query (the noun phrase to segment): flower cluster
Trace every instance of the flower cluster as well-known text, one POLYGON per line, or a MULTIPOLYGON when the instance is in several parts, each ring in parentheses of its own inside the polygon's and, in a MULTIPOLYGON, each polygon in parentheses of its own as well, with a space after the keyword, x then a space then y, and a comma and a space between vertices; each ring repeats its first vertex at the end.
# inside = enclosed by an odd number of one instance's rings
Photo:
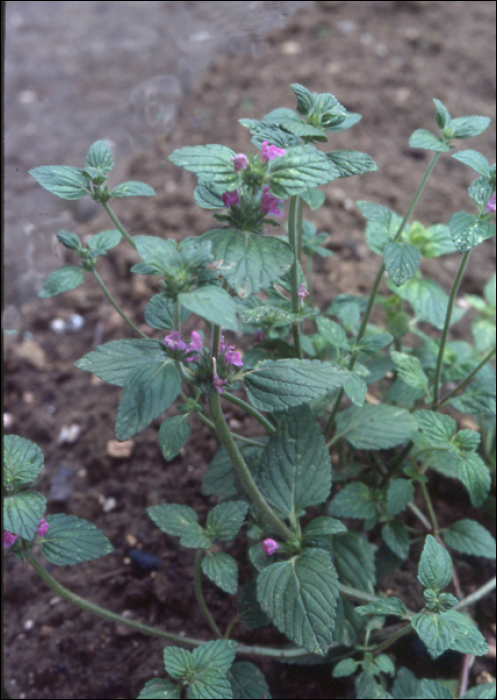
POLYGON ((285 155, 286 151, 285 149, 282 149, 272 145, 266 140, 261 145, 261 157, 263 162, 277 158, 277 157, 285 155))
MULTIPOLYGON (((224 360, 224 365, 231 365, 237 367, 243 367, 243 362, 238 351, 236 351, 234 345, 230 345, 228 346, 224 339, 224 336, 221 336, 219 345, 220 361, 224 360)), ((224 393, 224 387, 227 383, 228 380, 218 376, 216 367, 215 365, 213 372, 213 385, 219 393, 224 393)))
POLYGON ((164 338, 164 343, 168 349, 174 352, 189 353, 195 352, 197 354, 188 356, 184 358, 187 362, 198 362, 200 359, 200 354, 203 348, 203 343, 201 335, 196 330, 192 331, 190 344, 185 343, 181 338, 180 332, 175 330, 164 338))
MULTIPOLYGON (((10 548, 18 539, 18 535, 12 533, 8 531, 3 531, 3 548, 6 549, 10 548)), ((47 532, 49 528, 48 522, 42 517, 36 531, 36 535, 43 537, 47 532)))
POLYGON ((282 216, 282 212, 279 207, 279 204, 283 204, 283 200, 275 197, 269 192, 269 186, 265 186, 263 189, 261 199, 261 211, 265 214, 281 217, 282 216))

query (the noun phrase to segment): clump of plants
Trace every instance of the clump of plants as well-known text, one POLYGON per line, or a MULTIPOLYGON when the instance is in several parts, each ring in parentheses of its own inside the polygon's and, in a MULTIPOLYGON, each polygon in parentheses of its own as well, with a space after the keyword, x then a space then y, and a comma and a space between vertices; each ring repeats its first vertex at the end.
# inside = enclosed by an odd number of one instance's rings
POLYGON ((75 362, 75 366, 123 389, 116 420, 116 440, 127 441, 165 413, 176 402, 177 414, 163 419, 157 436, 164 460, 174 460, 189 437, 192 414, 208 426, 220 446, 203 479, 202 493, 220 499, 204 521, 185 503, 153 503, 146 509, 152 524, 164 532, 164 547, 176 545, 193 549, 196 598, 212 637, 188 638, 129 619, 74 595, 44 568, 33 552, 36 545, 51 564, 65 566, 102 557, 114 549, 105 535, 93 524, 68 514, 46 514, 46 498, 31 488, 43 466, 43 454, 35 444, 15 434, 4 437, 4 550, 32 566, 59 595, 92 612, 164 640, 164 677, 149 679, 138 698, 271 698, 270 691, 256 659, 330 665, 330 677, 352 677, 357 698, 495 698, 495 683, 470 687, 469 658, 487 654, 487 643, 469 613, 472 604, 494 591, 495 578, 466 595, 457 576, 459 554, 495 558, 495 540, 480 522, 468 517, 441 525, 431 493, 434 473, 462 482, 475 509, 484 506, 492 486, 495 406, 495 276, 487 283, 483 297, 469 296, 466 301, 477 311, 472 342, 450 340, 450 327, 466 312, 454 305, 472 249, 495 234, 496 169, 478 150, 454 150, 453 143, 481 134, 491 121, 483 116, 452 117, 444 104, 435 98, 436 131, 415 130, 409 146, 432 151, 432 158, 407 211, 402 215, 377 202, 356 202, 366 221, 366 244, 381 261, 369 296, 339 294, 325 310, 314 304, 312 265, 314 256, 330 255, 325 238, 306 216, 324 203, 321 184, 378 170, 371 156, 355 150, 327 150, 328 138, 360 121, 331 94, 316 94, 295 83, 296 111, 279 107, 260 120, 240 119, 251 135, 252 148, 241 154, 218 144, 180 148, 168 160, 196 176, 195 203, 214 212, 215 228, 181 241, 127 233, 109 203, 123 197, 155 195, 151 186, 133 181, 107 188, 114 160, 104 140, 90 146, 84 167, 42 166, 29 172, 42 187, 65 200, 88 196, 103 205, 114 227, 82 241, 75 232, 61 231, 56 235, 76 260, 49 274, 39 296, 45 299, 73 289, 92 276, 136 336, 105 343, 75 362), (162 288, 144 308, 147 335, 123 311, 97 272, 101 257, 120 243, 133 246, 140 259, 130 273, 160 277, 162 288), (465 211, 453 212, 448 222, 425 226, 411 217, 439 158, 451 157, 476 172, 465 211), (460 654, 459 682, 449 686, 396 667, 388 653, 395 641, 416 634, 434 660, 450 649, 460 654), (409 603, 382 590, 376 573, 399 569, 421 549, 416 578, 425 605, 410 610, 409 603), (419 270, 421 260, 458 252, 461 260, 449 294, 419 270), (251 629, 274 625, 289 641, 282 648, 247 645, 236 640, 241 624, 251 629), (206 604, 201 588, 205 576, 223 591, 233 619, 222 629, 206 604), (232 431, 224 415, 230 403, 260 425, 260 436, 251 437, 232 431), (246 557, 252 576, 240 586, 237 561, 222 548, 245 531, 246 557), (470 416, 480 429, 459 428, 448 407, 470 416), (383 309, 384 325, 370 323, 374 307, 383 309), (184 322, 198 317, 197 329, 185 334, 184 322), (377 291, 386 275, 387 294, 377 291), (288 199, 287 224, 282 217, 288 199))

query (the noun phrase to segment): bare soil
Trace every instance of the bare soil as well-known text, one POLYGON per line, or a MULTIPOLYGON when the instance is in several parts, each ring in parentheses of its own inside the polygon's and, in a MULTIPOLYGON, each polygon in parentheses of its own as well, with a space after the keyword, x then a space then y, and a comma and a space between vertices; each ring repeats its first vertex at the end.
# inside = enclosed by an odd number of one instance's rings
MULTIPOLYGON (((364 114, 358 126, 333 137, 332 147, 365 151, 376 160, 380 172, 333 182, 324 188, 327 203, 310 218, 331 236, 327 245, 336 255, 317 261, 314 292, 319 306, 325 309, 338 293, 367 294, 380 263, 364 244, 364 220, 353 201, 367 199, 404 213, 427 165, 429 154, 408 149, 409 135, 417 128, 434 128, 432 97, 443 100, 454 116, 480 114, 495 118, 495 2, 432 2, 320 2, 295 14, 286 26, 269 35, 267 51, 254 55, 221 54, 183 101, 175 131, 134 157, 124 178, 145 181, 155 187, 157 198, 118 201, 114 209, 129 232, 179 239, 212 229, 212 216, 193 205, 193 178, 166 161, 167 154, 184 145, 223 143, 238 152, 250 150, 248 132, 236 121, 243 117, 258 118, 277 106, 295 106, 289 84, 296 81, 317 92, 332 91, 349 110, 364 114)), ((72 292, 50 300, 33 300, 22 306, 23 332, 5 342, 4 409, 13 419, 7 430, 36 442, 45 454, 45 467, 36 486, 48 499, 48 513, 63 512, 94 522, 109 538, 116 550, 102 559, 68 568, 47 567, 65 586, 100 605, 173 632, 210 639, 209 629, 196 605, 193 588, 193 555, 154 527, 144 509, 164 501, 191 505, 202 519, 216 501, 200 494, 201 481, 217 446, 204 425, 195 421, 193 435, 175 461, 164 463, 156 443, 160 420, 134 438, 131 456, 117 459, 108 453, 121 391, 73 367, 73 363, 99 344, 131 334, 97 288, 89 283, 72 292), (130 549, 140 549, 161 558, 157 572, 140 572, 129 560, 130 549), (59 336, 49 328, 54 317, 66 319, 75 312, 85 318, 82 330, 59 336), (80 434, 74 443, 57 443, 63 426, 78 425, 80 434)), ((4 562, 4 684, 11 698, 135 698, 148 678, 165 675, 162 662, 163 643, 90 614, 55 596, 28 567, 9 556, 4 562)), ((285 665, 253 658, 266 675, 273 698, 354 698, 351 681, 331 678, 330 667, 285 665)), ((472 209, 466 190, 475 175, 449 157, 442 158, 414 216, 425 224, 446 223, 453 211, 472 209)), ((156 288, 141 276, 127 274, 134 257, 124 243, 101 264, 101 274, 127 312, 142 329, 145 305, 156 288)), ((434 665, 413 639, 390 650, 397 664, 406 664, 420 676, 459 677, 461 656, 446 655, 434 665)), ((471 509, 464 492, 451 482, 434 479, 437 512, 443 525, 462 517, 475 517, 492 529, 491 517, 471 509)), ((489 241, 474 250, 460 293, 480 293, 495 268, 495 241, 489 241)), ((413 547, 413 560, 397 575, 384 580, 383 589, 400 591, 408 605, 420 605, 414 567, 420 551, 413 547)), ((486 560, 461 558, 459 569, 464 594, 469 594, 493 574, 486 560)), ((211 611, 222 629, 235 611, 234 599, 205 581, 204 589, 211 611)), ((447 256, 425 264, 423 269, 449 291, 459 256, 447 256)), ((238 624, 235 638, 250 644, 278 645, 286 641, 275 629, 251 631, 238 624)), ((488 598, 475 610, 481 628, 490 641, 495 634, 495 604, 488 598)), ((496 133, 493 128, 459 147, 480 149, 493 163, 496 133)), ((491 657, 475 660, 471 679, 496 674, 491 657)), ((111 227, 100 214, 76 230, 82 236, 111 227)), ((241 582, 249 577, 244 536, 228 551, 242 558, 241 582)), ((470 314, 453 329, 453 337, 469 338, 470 314)), ((244 423, 243 414, 226 403, 227 420, 244 423)))

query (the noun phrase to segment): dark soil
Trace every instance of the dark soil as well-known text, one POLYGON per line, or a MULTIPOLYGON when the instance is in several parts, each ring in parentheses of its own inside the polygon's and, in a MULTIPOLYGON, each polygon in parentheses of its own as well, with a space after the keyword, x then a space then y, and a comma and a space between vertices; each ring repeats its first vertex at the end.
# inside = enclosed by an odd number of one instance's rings
MULTIPOLYGON (((328 245, 336 255, 317 262, 314 292, 321 308, 326 308, 338 293, 367 294, 380 263, 364 244, 364 221, 353 201, 367 199, 404 213, 427 165, 429 154, 408 149, 409 135, 417 128, 433 129, 433 96, 443 101, 454 116, 480 114, 495 118, 495 3, 491 2, 320 2, 295 14, 286 27, 269 36, 268 50, 259 55, 221 55, 182 104, 176 130, 133 159, 125 178, 146 181, 156 189, 157 198, 120 201, 113 208, 130 233, 179 238, 199 234, 212 227, 211 215, 193 206, 193 178, 166 161, 169 152, 185 144, 224 143, 237 151, 250 150, 247 131, 236 121, 243 117, 258 118, 277 106, 295 106, 289 83, 298 82, 317 92, 332 91, 349 110, 364 114, 359 126, 333 137, 332 147, 365 151, 376 160, 380 172, 333 182, 324 188, 327 203, 312 217, 318 228, 332 234, 328 245)), ((145 514, 148 506, 167 501, 193 506, 202 520, 215 501, 200 494, 201 480, 217 447, 204 425, 195 421, 192 436, 176 460, 165 464, 157 446, 158 421, 134 438, 132 455, 117 459, 108 453, 121 391, 75 368, 73 363, 99 344, 131 334, 94 285, 88 283, 73 292, 48 300, 33 300, 22 307, 23 333, 6 341, 5 408, 13 423, 6 430, 36 442, 45 454, 45 466, 36 488, 48 498, 48 513, 64 512, 96 523, 116 549, 103 559, 67 568, 47 567, 58 580, 75 592, 109 609, 176 633, 210 639, 210 631, 196 605, 193 588, 193 554, 160 532, 145 514), (140 574, 129 562, 130 549, 141 549, 162 559, 154 574, 140 574), (57 336, 49 327, 55 317, 66 319, 74 312, 84 317, 84 327, 76 333, 57 336), (72 444, 57 444, 63 426, 79 425, 80 435, 72 444)), ((89 614, 54 595, 29 567, 9 556, 4 563, 4 681, 11 698, 135 698, 148 678, 165 675, 162 660, 163 642, 89 614)), ((354 698, 350 681, 332 679, 329 667, 284 665, 253 658, 266 675, 273 698, 354 698)), ((452 212, 472 207, 466 190, 475 175, 448 156, 441 159, 414 216, 425 224, 447 222, 452 212)), ((103 261, 101 274, 128 314, 142 327, 145 305, 156 288, 145 278, 127 273, 134 258, 124 243, 103 261)), ((446 480, 434 479, 434 493, 441 524, 472 516, 492 528, 491 519, 470 508, 464 492, 446 480)), ((461 656, 445 656, 437 667, 410 641, 391 650, 395 663, 409 665, 418 675, 459 677, 461 656)), ((474 250, 460 292, 480 294, 495 267, 495 241, 489 241, 474 250)), ((420 592, 414 577, 420 549, 413 548, 413 558, 399 575, 384 580, 383 588, 400 592, 408 605, 419 606, 420 592)), ((464 594, 469 594, 493 575, 486 561, 464 558, 458 566, 464 594)), ((235 610, 234 599, 205 581, 205 594, 215 619, 223 629, 235 610)), ((447 256, 423 266, 448 291, 460 258, 447 256)), ((274 629, 251 631, 239 625, 235 630, 236 638, 248 644, 278 645, 286 641, 274 629)), ((493 163, 496 135, 493 128, 459 147, 480 149, 493 163)), ((491 640, 494 606, 488 598, 476 609, 481 630, 491 640)), ((475 660, 471 679, 495 675, 491 657, 475 660)), ((111 226, 101 215, 77 229, 82 236, 111 226)), ((469 338, 470 314, 453 329, 453 337, 469 338)), ((243 414, 226 403, 228 420, 243 422, 243 414)), ((246 544, 243 537, 230 551, 242 553, 246 544)), ((249 576, 245 563, 240 574, 243 583, 249 576)))

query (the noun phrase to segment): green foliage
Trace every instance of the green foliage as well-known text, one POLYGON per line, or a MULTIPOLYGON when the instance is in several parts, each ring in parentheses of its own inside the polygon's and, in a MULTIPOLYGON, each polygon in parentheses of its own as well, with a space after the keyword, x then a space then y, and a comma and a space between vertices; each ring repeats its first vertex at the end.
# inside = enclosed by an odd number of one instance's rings
POLYGON ((114 549, 108 539, 96 526, 89 522, 72 515, 57 514, 47 516, 46 520, 49 525, 49 530, 43 539, 42 550, 46 558, 53 564, 60 566, 70 565, 99 558, 109 553, 114 549))

